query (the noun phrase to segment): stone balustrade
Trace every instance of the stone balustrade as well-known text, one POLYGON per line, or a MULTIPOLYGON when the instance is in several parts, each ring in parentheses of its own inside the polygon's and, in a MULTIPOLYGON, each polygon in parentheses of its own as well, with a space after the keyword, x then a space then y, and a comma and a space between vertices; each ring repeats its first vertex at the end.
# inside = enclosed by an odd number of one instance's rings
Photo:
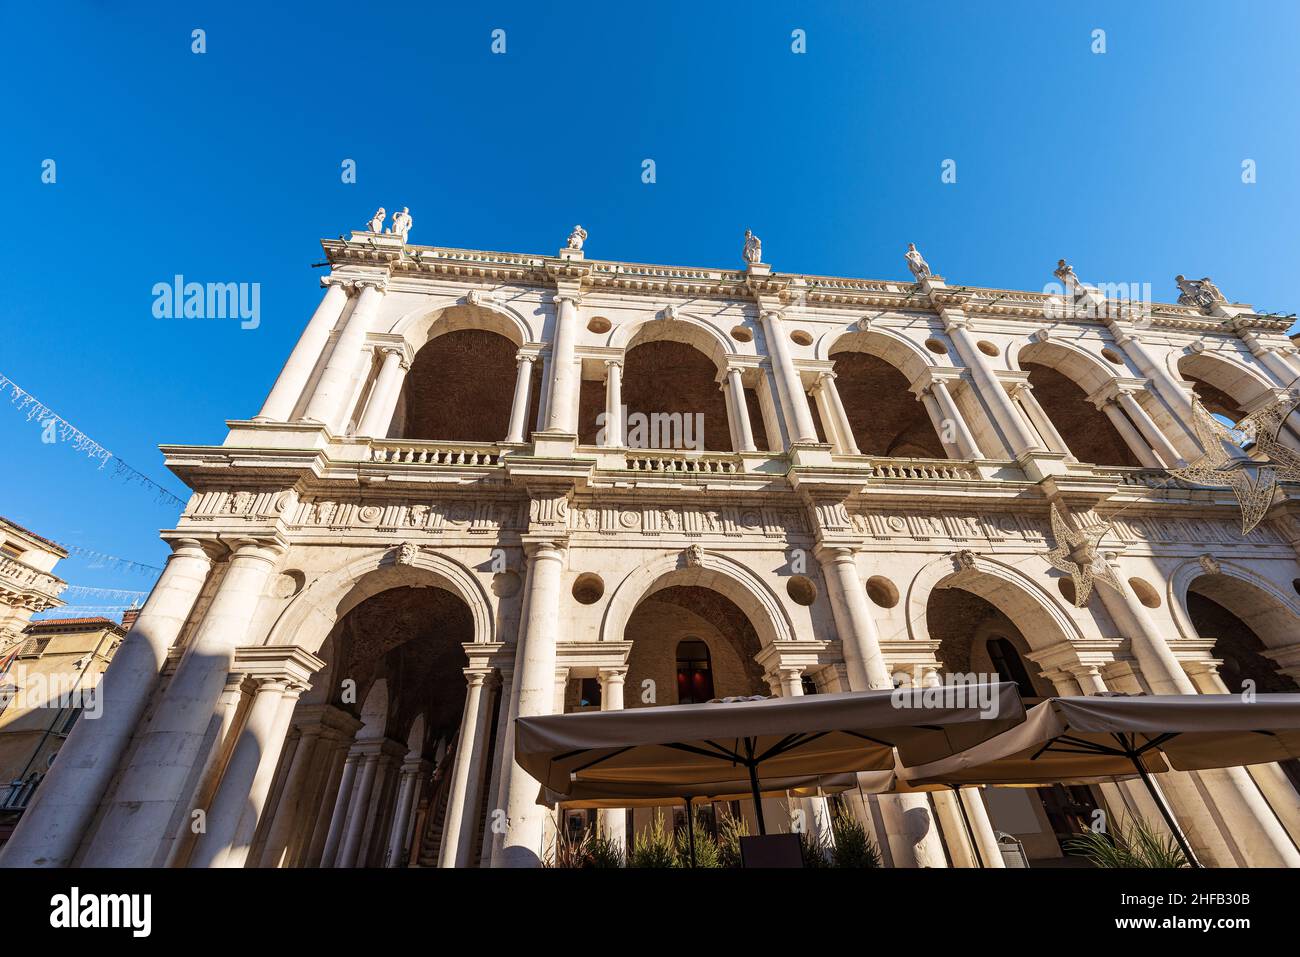
POLYGON ((376 441, 371 444, 370 462, 388 464, 436 465, 460 467, 496 467, 501 465, 501 450, 497 445, 486 443, 451 443, 420 441, 376 441))
MULTIPOLYGON (((889 479, 940 481, 976 481, 982 478, 977 468, 971 463, 956 460, 854 456, 855 461, 875 477, 889 479)), ((837 460, 850 457, 837 456, 837 460)))
POLYGON ((678 451, 654 450, 635 451, 629 450, 626 455, 626 467, 628 471, 699 474, 736 474, 744 471, 743 462, 739 455, 728 453, 701 453, 678 451))
POLYGON ((65 582, 50 573, 42 571, 16 559, 6 556, 0 556, 0 587, 18 591, 34 591, 51 599, 55 599, 66 586, 65 582))

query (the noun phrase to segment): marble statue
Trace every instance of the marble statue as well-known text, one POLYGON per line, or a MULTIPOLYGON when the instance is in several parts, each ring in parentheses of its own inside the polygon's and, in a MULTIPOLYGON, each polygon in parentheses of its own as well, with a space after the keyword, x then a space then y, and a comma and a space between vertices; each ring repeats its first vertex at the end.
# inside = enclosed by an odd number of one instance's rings
POLYGON ((567 244, 568 249, 582 251, 583 244, 588 235, 587 231, 580 225, 576 225, 568 237, 567 244))
POLYGON ((1180 274, 1174 278, 1180 291, 1178 305, 1194 306, 1207 310, 1216 303, 1225 301, 1225 297, 1208 276, 1198 280, 1189 280, 1180 274))
POLYGON ((909 269, 914 278, 918 282, 932 275, 931 269, 922 255, 917 249, 914 243, 909 243, 905 257, 909 269))
POLYGON ((1054 275, 1061 281, 1064 287, 1067 292, 1072 292, 1081 286, 1072 266, 1064 259, 1059 259, 1057 268, 1054 271, 1054 275))
POLYGON ((745 240, 742 252, 742 257, 745 262, 749 264, 756 264, 761 263, 762 259, 761 240, 748 229, 745 232, 745 240))
POLYGON ((405 244, 410 230, 413 224, 413 220, 409 213, 409 208, 404 207, 400 212, 394 213, 391 226, 389 232, 394 235, 399 236, 405 244))
POLYGON ((380 207, 369 222, 368 227, 369 231, 373 233, 383 233, 383 225, 386 215, 386 208, 380 207))

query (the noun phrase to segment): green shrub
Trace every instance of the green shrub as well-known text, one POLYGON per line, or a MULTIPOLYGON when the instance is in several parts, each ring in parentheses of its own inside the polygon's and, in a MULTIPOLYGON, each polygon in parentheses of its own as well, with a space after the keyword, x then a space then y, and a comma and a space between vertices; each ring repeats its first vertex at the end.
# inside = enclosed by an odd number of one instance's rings
POLYGON ((721 813, 718 828, 718 836, 719 866, 725 868, 741 868, 740 838, 749 836, 747 826, 743 819, 734 816, 725 809, 721 813))
MULTIPOLYGON (((719 868, 723 866, 720 861, 720 849, 717 841, 705 827, 702 813, 696 810, 693 814, 692 826, 694 831, 695 853, 695 868, 719 868)), ((690 837, 684 828, 676 835, 676 847, 679 867, 686 868, 692 867, 690 837)))
POLYGON ((666 827, 662 812, 656 812, 653 824, 638 834, 628 863, 629 868, 673 868, 679 866, 673 836, 666 827))
POLYGON ((1172 835, 1163 834, 1143 819, 1133 818, 1127 824, 1117 818, 1110 832, 1087 832, 1064 842, 1063 849, 1069 854, 1083 857, 1099 868, 1177 869, 1191 866, 1190 862, 1172 835))
POLYGON ((882 860, 880 851, 861 823, 850 812, 840 811, 834 815, 833 826, 835 841, 832 851, 832 865, 837 868, 882 868, 882 860))

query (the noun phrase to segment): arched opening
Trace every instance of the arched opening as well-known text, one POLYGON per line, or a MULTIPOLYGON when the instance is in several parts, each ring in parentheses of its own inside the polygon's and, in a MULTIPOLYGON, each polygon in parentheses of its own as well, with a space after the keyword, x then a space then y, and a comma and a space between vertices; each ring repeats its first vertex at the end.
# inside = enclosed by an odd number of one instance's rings
MULTIPOLYGON (((1085 391, 1073 379, 1054 368, 1040 363, 1027 361, 1022 363, 1023 370, 1027 372, 1032 390, 1032 401, 1037 401, 1071 454, 1081 461, 1098 465, 1138 467, 1141 463, 1106 415, 1089 400, 1085 391)), ((1051 445, 1050 436, 1043 437, 1051 445)))
MULTIPOLYGON (((677 449, 694 448, 710 451, 733 451, 726 402, 718 383, 718 368, 708 356, 692 345, 674 340, 660 339, 640 343, 627 349, 622 376, 622 401, 627 410, 628 446, 635 448, 677 449)), ((580 410, 580 440, 585 444, 594 443, 598 429, 596 420, 599 413, 604 411, 604 392, 600 384, 583 382, 584 392, 580 410)))
POLYGON ((1261 399, 1268 391, 1268 386, 1264 380, 1231 362, 1202 353, 1183 356, 1176 365, 1180 376, 1191 384, 1196 395, 1208 412, 1234 423, 1246 414, 1246 409, 1261 399))
MULTIPOLYGON (((407 439, 495 443, 507 436, 517 371, 517 345, 503 334, 483 329, 456 329, 433 338, 419 350, 405 379, 395 413, 393 433, 407 439)), ((527 431, 536 420, 541 381, 541 362, 534 362, 530 394, 532 407, 526 419, 527 431)))
MULTIPOLYGON (((460 597, 440 587, 397 586, 368 595, 337 620, 319 653, 330 663, 294 714, 295 747, 285 749, 277 776, 282 783, 262 819, 261 866, 352 867, 404 866, 414 858, 427 867, 437 864, 451 777, 465 705, 467 656, 462 645, 475 638, 471 610, 460 597)), ((477 735, 495 737, 495 722, 477 735)), ((480 808, 466 806, 463 813, 477 815, 480 808)), ((466 792, 481 798, 481 786, 466 792)))
POLYGON ((706 643, 694 638, 689 638, 678 642, 676 657, 677 671, 677 687, 678 703, 684 704, 708 702, 714 698, 714 690, 711 665, 711 657, 706 643))
MULTIPOLYGON (((835 384, 859 450, 865 455, 934 458, 946 458, 947 454, 926 409, 909 390, 910 382, 899 368, 877 355, 845 348, 832 354, 835 384)), ((826 437, 824 424, 818 421, 822 436, 826 437)))

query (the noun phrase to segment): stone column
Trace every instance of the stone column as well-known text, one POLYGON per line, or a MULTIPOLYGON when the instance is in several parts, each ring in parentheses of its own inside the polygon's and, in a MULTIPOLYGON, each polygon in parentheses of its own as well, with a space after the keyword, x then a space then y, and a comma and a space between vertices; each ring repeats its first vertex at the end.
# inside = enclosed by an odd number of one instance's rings
POLYGON ((831 372, 822 372, 818 376, 813 393, 827 438, 837 453, 844 454, 860 454, 834 383, 835 374, 831 372))
POLYGON ((958 457, 964 460, 974 460, 982 457, 977 443, 955 401, 944 379, 932 378, 927 390, 922 391, 922 396, 928 391, 932 396, 937 408, 938 420, 935 424, 942 440, 945 423, 950 421, 953 425, 954 443, 958 452, 958 457))
POLYGON ((492 697, 486 687, 491 670, 468 668, 465 672, 467 691, 460 733, 460 741, 455 754, 439 856, 439 868, 468 867, 476 827, 487 735, 491 720, 490 709, 492 697))
POLYGON ((272 740, 276 719, 289 684, 283 678, 268 676, 261 679, 243 728, 239 734, 219 786, 207 814, 207 828, 197 838, 188 863, 189 867, 208 867, 220 865, 233 846, 236 831, 246 803, 252 800, 250 791, 264 753, 273 751, 278 758, 280 743, 272 740))
POLYGON ((368 279, 355 281, 361 292, 351 314, 336 342, 307 407, 304 418, 334 428, 347 415, 343 405, 351 394, 354 375, 360 363, 362 348, 386 288, 385 280, 368 279))
POLYGON ((1184 449, 1195 456, 1200 454, 1192 429, 1193 415, 1191 402, 1181 383, 1162 362, 1153 357, 1140 338, 1117 320, 1111 320, 1107 323, 1118 347, 1136 365, 1142 376, 1149 380, 1152 390, 1161 397, 1173 412, 1175 418, 1186 432, 1181 438, 1184 449))
POLYGON ((1185 460, 1179 454, 1170 441, 1156 425, 1129 390, 1122 389, 1118 392, 1117 401, 1145 438, 1150 447, 1155 450, 1166 465, 1173 467, 1185 464, 1185 460))
POLYGON ((342 774, 338 786, 332 814, 319 866, 333 867, 341 844, 351 802, 357 767, 361 760, 361 755, 350 749, 346 756, 342 774))
POLYGON ((1050 418, 1034 396, 1032 386, 1027 382, 1019 382, 1010 389, 1011 396, 1022 408, 1050 450, 1071 454, 1068 446, 1050 418))
MULTIPOLYGON (((552 541, 528 542, 530 558, 528 606, 516 656, 517 686, 516 715, 522 717, 554 713, 556 644, 560 614, 561 578, 564 560, 562 546, 552 541)), ((540 784, 515 762, 512 755, 506 797, 506 833, 502 835, 501 862, 506 867, 537 867, 541 863, 545 809, 535 803, 540 784)))
POLYGON ((780 402, 792 443, 818 443, 818 437, 801 379, 794 365, 785 336, 782 318, 778 312, 763 312, 762 321, 767 348, 771 359, 780 402))
POLYGON ((1008 446, 1012 456, 1017 457, 1030 450, 1042 448, 1042 444, 1032 432, 1025 418, 997 376, 987 356, 979 350, 968 328, 968 321, 965 316, 952 310, 944 310, 942 314, 946 332, 952 340, 961 360, 970 371, 978 393, 985 401, 1008 446))
POLYGON ((997 841, 995 831, 991 823, 981 789, 972 787, 960 789, 957 793, 958 798, 966 809, 971 829, 978 847, 983 867, 987 869, 1006 868, 997 841))
POLYGON ((529 404, 533 366, 536 356, 521 352, 517 356, 517 371, 507 435, 504 442, 511 444, 523 443, 525 439, 526 418, 529 404))
POLYGON ((209 729, 217 719, 217 704, 233 666, 235 649, 244 638, 281 551, 277 545, 247 539, 238 544, 206 614, 194 632, 154 714, 120 782, 85 857, 85 867, 151 866, 160 845, 177 827, 176 815, 189 811, 182 805, 191 798, 191 772, 204 765, 210 744, 209 729))
POLYGON ((621 383, 622 360, 610 359, 605 362, 607 374, 606 381, 605 431, 604 447, 621 448, 624 444, 622 414, 621 383))
POLYGON ((152 696, 169 647, 174 644, 206 580, 212 562, 196 539, 181 539, 172 543, 173 552, 133 626, 124 638, 101 680, 95 695, 104 703, 98 720, 77 720, 9 841, 0 850, 0 867, 65 867, 69 866, 152 696))
POLYGON ((930 796, 947 846, 952 865, 956 868, 975 868, 979 866, 972 846, 971 839, 967 834, 958 795, 950 790, 932 792, 930 796))
POLYGON ((382 739, 361 745, 366 749, 361 753, 361 769, 354 793, 350 800, 350 811, 343 840, 334 867, 349 868, 355 866, 369 815, 371 796, 382 751, 382 739))
MULTIPOLYGON (((807 821, 809 833, 820 843, 828 841, 833 844, 834 838, 829 807, 825 796, 796 799, 807 821)), ((795 667, 780 667, 775 675, 776 683, 782 697, 794 697, 803 696, 804 692, 802 683, 803 669, 795 667)))
POLYGON ((406 359, 404 345, 385 345, 378 348, 383 356, 383 361, 363 417, 358 425, 357 434, 377 438, 386 438, 409 364, 406 359))
MULTIPOLYGON (((1282 387, 1291 387, 1300 376, 1300 370, 1293 366, 1284 356, 1279 354, 1256 333, 1246 328, 1239 328, 1238 333, 1252 355, 1269 371, 1282 387)), ((1284 340, 1281 344, 1284 348, 1290 348, 1290 343, 1284 340)))
POLYGON ((554 300, 558 307, 551 358, 552 377, 548 415, 547 431, 577 434, 576 413, 580 372, 575 355, 575 343, 579 319, 576 293, 562 293, 555 296, 554 300))
POLYGON ((330 333, 336 324, 346 303, 348 282, 332 275, 321 278, 321 285, 326 288, 326 292, 287 360, 262 409, 255 420, 285 422, 289 420, 325 347, 330 333))
POLYGON ((292 852, 291 844, 294 835, 303 825, 304 801, 307 797, 308 781, 311 770, 317 758, 322 728, 319 722, 314 722, 300 728, 297 745, 294 749, 271 825, 267 835, 259 867, 277 867, 283 857, 292 852))
POLYGON ((417 760, 413 762, 409 761, 401 767, 398 795, 383 866, 390 868, 401 866, 406 842, 406 835, 410 822, 410 816, 421 763, 417 760))
POLYGON ((744 390, 741 370, 737 368, 728 368, 726 372, 726 385, 727 393, 730 397, 730 407, 733 419, 733 426, 738 444, 737 452, 751 452, 756 451, 744 390))
MULTIPOLYGON (((852 548, 844 545, 823 545, 818 548, 817 555, 823 566, 837 632, 840 637, 850 691, 892 690, 893 682, 880 647, 879 633, 867 604, 865 588, 861 580, 852 548)), ((933 823, 929 802, 924 794, 881 795, 878 801, 887 829, 906 838, 900 841, 900 854, 894 860, 902 862, 902 866, 945 867, 942 851, 921 826, 923 817, 933 823), (905 855, 901 851, 904 843, 909 849, 905 855)))
POLYGON ((1113 397, 1107 397, 1098 400, 1094 403, 1106 416, 1129 448, 1144 467, 1157 468, 1163 467, 1161 462, 1121 409, 1113 397))
MULTIPOLYGON (((623 710, 624 706, 624 684, 628 669, 621 668, 602 668, 599 673, 602 692, 601 697, 601 711, 623 710)), ((603 809, 598 811, 598 829, 599 833, 616 844, 625 856, 626 852, 626 809, 603 809)))

